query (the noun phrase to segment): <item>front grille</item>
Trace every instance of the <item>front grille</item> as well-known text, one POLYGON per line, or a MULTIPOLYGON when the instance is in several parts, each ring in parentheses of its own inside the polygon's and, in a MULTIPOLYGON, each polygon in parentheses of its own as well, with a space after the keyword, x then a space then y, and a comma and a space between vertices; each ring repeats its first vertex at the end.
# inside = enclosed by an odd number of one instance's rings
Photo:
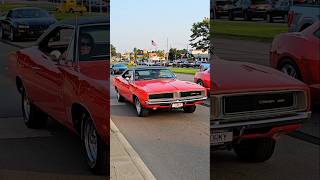
POLYGON ((268 110, 277 109, 287 108, 291 108, 293 107, 295 102, 294 97, 294 93, 292 92, 284 92, 282 93, 260 94, 252 94, 233 96, 224 97, 223 101, 224 105, 224 114, 225 114, 254 111, 268 110))
POLYGON ((149 99, 166 99, 173 98, 173 93, 163 93, 161 94, 155 94, 149 95, 149 99))
POLYGON ((200 96, 201 95, 201 91, 190 91, 188 92, 181 92, 180 95, 182 97, 187 97, 196 96, 200 96))

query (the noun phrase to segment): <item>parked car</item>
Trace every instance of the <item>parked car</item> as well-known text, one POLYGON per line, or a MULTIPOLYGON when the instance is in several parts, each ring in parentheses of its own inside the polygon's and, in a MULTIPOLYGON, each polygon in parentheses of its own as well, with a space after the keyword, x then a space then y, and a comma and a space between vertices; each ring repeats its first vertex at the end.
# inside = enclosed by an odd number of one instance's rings
POLYGON ((232 4, 232 0, 213 0, 214 2, 214 8, 215 18, 218 19, 222 16, 227 16, 229 15, 229 11, 230 7, 232 4))
POLYGON ((94 12, 100 12, 100 5, 101 7, 102 12, 106 12, 107 10, 107 3, 105 1, 99 0, 88 0, 84 1, 86 7, 89 12, 91 7, 91 11, 94 12))
POLYGON ((193 65, 194 68, 199 68, 201 66, 202 62, 200 61, 195 61, 193 65))
POLYGON ((46 11, 42 9, 33 7, 27 7, 23 8, 16 8, 9 10, 5 18, 0 21, 0 23, 2 30, 2 39, 8 39, 12 41, 19 40, 25 38, 37 38, 42 35, 49 26, 57 22, 57 20, 46 11))
POLYGON ((96 174, 107 174, 109 170, 109 147, 110 143, 109 128, 109 82, 109 51, 110 47, 109 28, 109 22, 107 17, 103 16, 101 17, 80 17, 76 20, 72 19, 62 21, 51 26, 44 35, 40 38, 35 46, 19 50, 15 53, 16 67, 16 85, 18 90, 22 96, 22 109, 24 122, 28 128, 39 128, 44 126, 48 116, 53 118, 80 136, 89 168, 96 174), (106 36, 98 36, 104 34, 106 36), (80 52, 76 54, 73 52, 80 52))
POLYGON ((204 69, 206 68, 201 68, 200 67, 199 72, 196 73, 194 77, 194 82, 206 88, 207 92, 207 95, 210 91, 210 82, 211 84, 210 77, 210 68, 204 69))
POLYGON ((304 83, 282 73, 272 68, 268 67, 244 62, 228 61, 222 60, 215 57, 212 66, 214 68, 212 77, 214 78, 211 84, 210 96, 211 102, 211 117, 210 126, 211 130, 210 139, 212 151, 219 150, 228 150, 233 149, 234 151, 241 160, 253 162, 262 162, 268 160, 274 152, 276 141, 280 135, 292 132, 301 127, 301 123, 309 119, 311 115, 309 95, 309 88, 304 83))
POLYGON ((310 88, 313 101, 320 101, 320 53, 319 49, 320 45, 320 21, 318 21, 301 32, 295 33, 287 33, 281 34, 275 37, 273 41, 272 46, 270 52, 270 62, 271 66, 287 74, 308 84, 310 88))
POLYGON ((113 84, 117 93, 117 98, 119 102, 126 100, 135 105, 137 115, 142 117, 148 115, 150 110, 163 109, 183 109, 187 113, 193 113, 196 109, 196 104, 202 104, 206 97, 205 88, 195 83, 178 80, 174 74, 168 69, 164 67, 137 67, 126 71, 123 75, 113 78, 113 84))
POLYGON ((64 0, 56 7, 58 8, 56 8, 58 12, 68 13, 66 12, 73 13, 77 12, 82 13, 87 12, 87 8, 83 5, 77 2, 77 0, 64 0))
POLYGON ((110 70, 111 68, 111 74, 114 74, 112 75, 117 74, 121 74, 128 69, 126 65, 122 64, 112 64, 110 70))
POLYGON ((267 12, 271 9, 272 5, 272 1, 270 0, 238 0, 234 5, 234 6, 229 9, 229 20, 234 20, 234 18, 238 17, 242 17, 246 20, 250 20, 253 18, 261 18, 266 19, 267 15, 267 12))
POLYGON ((291 7, 289 12, 288 15, 288 31, 291 32, 299 32, 303 30, 317 21, 320 20, 320 13, 319 8, 320 10, 320 4, 298 4, 291 7))
POLYGON ((298 4, 305 2, 305 0, 292 0, 294 1, 288 0, 278 0, 280 1, 275 1, 274 4, 267 12, 266 18, 267 22, 273 22, 274 19, 282 19, 286 22, 288 22, 288 14, 289 10, 293 2, 293 5, 298 4))

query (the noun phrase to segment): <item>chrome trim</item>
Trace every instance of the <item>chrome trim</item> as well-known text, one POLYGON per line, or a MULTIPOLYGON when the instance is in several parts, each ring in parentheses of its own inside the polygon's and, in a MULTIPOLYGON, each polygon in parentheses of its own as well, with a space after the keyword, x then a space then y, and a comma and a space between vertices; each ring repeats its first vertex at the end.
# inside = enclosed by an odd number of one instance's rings
POLYGON ((162 101, 164 100, 158 101, 146 101, 145 103, 148 105, 166 104, 166 103, 170 104, 175 103, 182 103, 186 102, 199 101, 205 100, 208 98, 206 97, 198 97, 200 98, 184 99, 178 99, 168 100, 162 101))
POLYGON ((285 117, 279 117, 270 119, 260 120, 251 121, 239 122, 232 123, 220 124, 220 121, 215 121, 210 124, 210 128, 215 129, 225 128, 232 127, 242 126, 253 125, 260 124, 258 125, 264 124, 276 122, 290 121, 301 120, 306 120, 310 119, 311 115, 311 111, 307 111, 309 112, 303 112, 297 113, 293 116, 285 117))

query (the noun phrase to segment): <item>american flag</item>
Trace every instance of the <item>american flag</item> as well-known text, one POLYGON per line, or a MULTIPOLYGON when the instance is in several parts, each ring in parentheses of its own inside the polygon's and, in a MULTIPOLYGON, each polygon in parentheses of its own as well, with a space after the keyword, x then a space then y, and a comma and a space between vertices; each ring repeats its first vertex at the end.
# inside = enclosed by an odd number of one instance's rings
POLYGON ((156 42, 152 40, 152 42, 151 40, 152 45, 156 47, 157 46, 156 42))

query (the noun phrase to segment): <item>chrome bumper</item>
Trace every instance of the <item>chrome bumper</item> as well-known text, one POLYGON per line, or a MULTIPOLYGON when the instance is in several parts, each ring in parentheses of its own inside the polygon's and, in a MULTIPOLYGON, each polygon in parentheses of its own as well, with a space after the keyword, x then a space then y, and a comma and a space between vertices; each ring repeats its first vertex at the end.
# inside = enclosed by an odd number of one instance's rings
POLYGON ((200 98, 184 99, 175 99, 171 100, 155 101, 146 101, 146 104, 149 105, 167 104, 178 103, 183 103, 197 101, 202 101, 207 99, 207 97, 200 97, 200 98))
POLYGON ((211 120, 210 127, 212 129, 218 129, 234 127, 247 126, 253 126, 258 125, 260 126, 264 124, 277 123, 277 122, 282 123, 286 122, 290 123, 290 122, 294 123, 297 122, 301 122, 310 119, 311 115, 311 112, 309 111, 307 112, 300 112, 295 114, 295 115, 287 117, 281 117, 264 119, 260 120, 255 120, 242 122, 236 121, 238 122, 233 122, 223 123, 223 120, 211 120))

